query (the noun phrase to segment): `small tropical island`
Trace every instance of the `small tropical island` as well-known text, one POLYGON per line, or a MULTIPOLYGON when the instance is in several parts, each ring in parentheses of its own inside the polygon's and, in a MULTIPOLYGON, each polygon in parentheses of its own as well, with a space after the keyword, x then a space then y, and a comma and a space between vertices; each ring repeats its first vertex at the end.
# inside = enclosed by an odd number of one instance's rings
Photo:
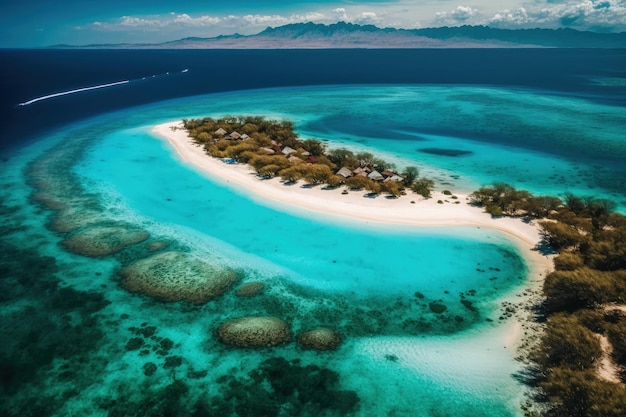
POLYGON ((325 144, 315 139, 300 140, 292 122, 269 120, 260 116, 239 117, 229 116, 217 120, 210 118, 183 120, 183 126, 197 143, 203 146, 208 154, 227 163, 245 163, 252 167, 260 177, 266 179, 279 177, 288 184, 293 184, 300 180, 304 180, 308 186, 323 185, 331 189, 344 185, 350 190, 368 190, 372 195, 386 194, 393 198, 406 195, 406 191, 410 190, 426 198, 430 198, 434 182, 426 178, 420 178, 417 167, 409 166, 401 173, 396 172, 396 165, 367 152, 354 153, 344 148, 328 150, 325 144))
POLYGON ((296 207, 370 222, 415 225, 464 225, 493 228, 509 234, 524 256, 532 276, 539 277, 536 295, 525 308, 539 331, 527 335, 516 345, 527 370, 520 376, 532 390, 531 400, 523 405, 525 416, 619 416, 626 408, 626 221, 626 216, 615 212, 616 205, 610 201, 589 196, 582 197, 567 193, 562 197, 537 196, 506 184, 492 184, 467 195, 434 190, 434 181, 419 176, 418 168, 408 167, 399 172, 394 165, 366 152, 355 153, 343 148, 328 150, 324 143, 314 139, 299 140, 292 123, 248 116, 244 117, 207 118, 165 123, 154 127, 154 133, 168 140, 181 158, 232 186, 240 186, 258 196, 280 203, 282 207, 296 207), (364 198, 348 190, 361 190, 371 197, 386 193, 388 198, 364 198), (399 196, 417 193, 423 198, 406 202, 399 196), (293 187, 300 179, 306 184, 302 187, 293 187), (345 191, 331 193, 343 186, 345 191))

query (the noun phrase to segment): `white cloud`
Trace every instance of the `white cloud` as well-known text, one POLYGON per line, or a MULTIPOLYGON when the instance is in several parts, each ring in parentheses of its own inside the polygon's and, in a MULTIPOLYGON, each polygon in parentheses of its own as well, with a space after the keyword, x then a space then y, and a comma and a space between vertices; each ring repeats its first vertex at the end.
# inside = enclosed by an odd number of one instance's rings
POLYGON ((119 25, 123 27, 158 27, 162 26, 162 22, 157 19, 147 19, 128 16, 123 16, 120 20, 119 25))
POLYGON ((334 9, 332 11, 338 15, 338 20, 345 21, 349 20, 348 16, 346 12, 346 9, 342 7, 334 9))
POLYGON ((478 14, 478 10, 474 9, 470 7, 462 6, 458 6, 456 9, 451 12, 451 15, 457 20, 461 21, 465 21, 478 14))
POLYGON ((219 17, 205 16, 201 16, 197 18, 193 18, 187 14, 183 14, 173 15, 175 16, 171 23, 176 24, 194 26, 201 26, 214 25, 219 23, 223 20, 219 17))
POLYGON ((497 13, 490 18, 489 23, 498 25, 502 24, 509 25, 523 25, 528 23, 533 19, 529 18, 529 17, 525 8, 522 7, 512 11, 507 10, 497 13))
POLYGON ((439 12, 435 13, 435 21, 441 24, 448 25, 471 24, 472 20, 480 15, 478 10, 468 6, 457 6, 457 8, 451 11, 439 12))
POLYGON ((310 22, 331 24, 340 21, 361 24, 372 24, 382 27, 410 28, 421 27, 471 25, 486 25, 503 28, 521 28, 544 27, 548 28, 571 27, 578 29, 626 30, 626 0, 549 0, 506 0, 488 1, 468 0, 452 8, 441 9, 443 2, 438 1, 416 2, 412 0, 398 0, 397 7, 392 7, 387 3, 351 3, 334 8, 304 11, 298 14, 285 15, 276 13, 235 15, 195 15, 177 12, 151 16, 125 16, 109 21, 97 21, 77 29, 96 32, 115 32, 120 36, 152 32, 152 38, 171 39, 177 36, 214 36, 233 33, 252 34, 260 32, 268 26, 278 26, 294 23, 310 22))
POLYGON ((144 31, 161 30, 171 28, 187 28, 191 29, 198 28, 220 28, 226 30, 234 28, 249 29, 253 32, 269 26, 278 26, 292 23, 311 22, 332 22, 336 20, 318 12, 314 12, 284 16, 276 14, 272 15, 255 14, 218 16, 205 15, 194 17, 185 13, 172 13, 165 16, 138 17, 124 16, 114 21, 104 22, 96 21, 87 26, 78 27, 77 29, 91 29, 105 31, 117 31, 140 30, 144 31))
POLYGON ((496 27, 546 27, 550 28, 561 27, 572 27, 578 29, 603 28, 617 30, 626 30, 626 0, 577 0, 556 4, 546 4, 536 7, 518 8, 514 10, 507 10, 494 14, 486 23, 496 27))

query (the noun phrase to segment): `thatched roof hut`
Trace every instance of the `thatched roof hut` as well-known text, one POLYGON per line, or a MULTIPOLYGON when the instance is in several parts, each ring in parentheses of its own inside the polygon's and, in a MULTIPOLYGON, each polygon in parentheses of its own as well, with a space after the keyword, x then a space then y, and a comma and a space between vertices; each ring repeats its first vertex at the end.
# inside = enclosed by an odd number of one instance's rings
POLYGON ((294 149, 288 146, 285 146, 282 150, 281 152, 285 155, 287 156, 293 153, 294 153, 298 152, 294 149))
POLYGON ((237 140, 241 138, 241 134, 239 134, 236 130, 228 135, 230 139, 237 140))
POLYGON ((382 174, 375 170, 368 175, 368 179, 369 178, 375 181, 380 181, 384 180, 384 176, 382 174))
POLYGON ((349 178, 349 177, 353 176, 353 174, 348 168, 344 167, 341 168, 341 169, 336 172, 336 174, 345 178, 349 178))
POLYGON ((270 148, 264 147, 262 147, 261 150, 262 150, 268 154, 275 154, 275 150, 270 148))
POLYGON ((384 180, 385 182, 390 181, 400 181, 404 180, 404 178, 396 174, 395 174, 392 176, 388 177, 384 180))

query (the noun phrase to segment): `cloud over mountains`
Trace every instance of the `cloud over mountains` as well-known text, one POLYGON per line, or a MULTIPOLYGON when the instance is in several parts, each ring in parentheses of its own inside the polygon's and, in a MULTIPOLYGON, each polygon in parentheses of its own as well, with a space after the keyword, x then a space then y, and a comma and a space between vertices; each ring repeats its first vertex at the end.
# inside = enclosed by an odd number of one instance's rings
POLYGON ((61 43, 75 43, 77 39, 84 43, 159 42, 186 37, 210 37, 235 34, 250 35, 258 33, 266 28, 301 23, 333 24, 341 21, 361 25, 375 25, 382 28, 413 29, 449 26, 485 26, 504 29, 571 28, 581 31, 608 32, 626 32, 626 0, 356 0, 108 0, 104 2, 86 2, 82 0, 62 0, 63 7, 51 6, 49 0, 5 0, 0 3, 0 47, 39 46, 61 43))
POLYGON ((238 33, 251 34, 270 26, 279 26, 288 24, 309 22, 329 24, 341 21, 358 24, 374 24, 378 26, 410 29, 424 27, 476 25, 515 29, 524 28, 550 28, 569 27, 581 30, 608 32, 626 31, 626 0, 609 0, 537 1, 526 4, 522 2, 506 1, 500 2, 504 4, 525 4, 521 7, 496 9, 484 6, 485 2, 479 2, 468 0, 467 4, 429 14, 423 9, 416 5, 403 2, 392 2, 400 7, 392 8, 387 1, 385 7, 379 2, 361 4, 349 3, 340 7, 288 14, 194 14, 172 12, 166 15, 124 16, 108 20, 95 21, 75 28, 81 31, 127 32, 140 31, 144 32, 169 31, 180 34, 186 30, 190 36, 226 34, 238 33))

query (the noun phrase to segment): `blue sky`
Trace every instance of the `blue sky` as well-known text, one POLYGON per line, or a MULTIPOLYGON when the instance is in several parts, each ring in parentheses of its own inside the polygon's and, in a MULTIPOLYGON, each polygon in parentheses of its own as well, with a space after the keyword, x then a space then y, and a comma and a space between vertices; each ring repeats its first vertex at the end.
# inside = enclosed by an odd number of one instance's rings
POLYGON ((268 27, 300 22, 331 23, 342 21, 364 24, 374 24, 381 27, 414 28, 479 24, 502 28, 547 28, 570 27, 575 29, 608 32, 626 31, 626 0, 320 0, 314 1, 280 0, 60 0, 3 0, 0 4, 0 47, 35 47, 61 43, 76 44, 132 42, 161 42, 189 36, 208 37, 232 33, 251 34, 257 33, 268 27))

